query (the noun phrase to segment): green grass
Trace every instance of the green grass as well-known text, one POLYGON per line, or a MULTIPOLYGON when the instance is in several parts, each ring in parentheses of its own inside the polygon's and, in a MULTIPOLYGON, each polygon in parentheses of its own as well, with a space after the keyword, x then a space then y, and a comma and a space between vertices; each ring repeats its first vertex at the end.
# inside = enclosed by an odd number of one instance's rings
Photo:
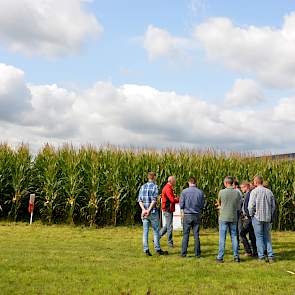
MULTIPOLYGON (((203 258, 198 260, 191 256, 184 259, 179 257, 179 251, 181 240, 181 233, 175 233, 174 238, 176 247, 165 257, 145 257, 142 252, 141 227, 125 227, 94 229, 76 227, 35 225, 29 226, 22 224, 11 224, 1 223, 0 228, 0 294, 147 294, 148 290, 153 294, 283 294, 295 294, 295 275, 289 274, 287 270, 295 272, 295 232, 274 232, 273 237, 274 248, 277 255, 277 262, 273 264, 262 264, 250 258, 242 258, 241 264, 234 264, 229 250, 230 238, 227 242, 227 253, 224 264, 220 265, 215 263, 218 240, 218 234, 214 231, 201 231, 201 238, 203 258)), ((165 250, 166 238, 162 242, 162 246, 165 250)), ((189 249, 192 256, 192 242, 189 249)))

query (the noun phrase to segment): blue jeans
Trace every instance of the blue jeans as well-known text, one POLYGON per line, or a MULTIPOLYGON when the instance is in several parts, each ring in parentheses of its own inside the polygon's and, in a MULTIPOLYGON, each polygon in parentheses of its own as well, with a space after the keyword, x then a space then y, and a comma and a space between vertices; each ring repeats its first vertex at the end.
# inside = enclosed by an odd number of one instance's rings
POLYGON ((148 240, 149 234, 149 228, 151 224, 153 230, 154 236, 154 246, 156 251, 160 250, 160 243, 159 238, 160 240, 159 231, 159 217, 158 212, 154 212, 156 213, 150 213, 150 215, 146 217, 142 218, 143 226, 143 244, 144 252, 145 252, 150 249, 149 248, 148 240))
POLYGON ((165 220, 165 225, 160 231, 160 238, 167 233, 167 237, 168 243, 169 246, 173 246, 173 213, 171 212, 165 212, 163 213, 165 220))
POLYGON ((226 239, 227 232, 228 228, 230 233, 232 243, 232 247, 234 258, 239 258, 239 253, 237 237, 237 223, 235 222, 231 222, 219 221, 219 250, 218 254, 217 259, 222 260, 224 256, 226 239))
POLYGON ((264 255, 265 250, 267 250, 267 254, 270 258, 274 257, 272 246, 271 235, 271 223, 269 222, 264 222, 258 221, 254 216, 252 219, 252 223, 253 225, 256 238, 257 249, 258 253, 258 258, 260 259, 264 259, 265 257, 265 253, 264 255))

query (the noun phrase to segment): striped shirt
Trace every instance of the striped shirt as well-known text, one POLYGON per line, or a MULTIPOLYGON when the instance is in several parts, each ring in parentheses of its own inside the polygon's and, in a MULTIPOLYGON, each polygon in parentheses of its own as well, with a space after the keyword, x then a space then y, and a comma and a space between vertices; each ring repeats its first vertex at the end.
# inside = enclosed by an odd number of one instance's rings
MULTIPOLYGON (((138 198, 138 202, 142 202, 144 206, 145 209, 147 210, 153 201, 156 201, 157 203, 158 193, 158 186, 153 182, 147 182, 141 187, 138 198)), ((157 208, 154 207, 151 211, 151 213, 152 213, 156 212, 157 208)))
POLYGON ((262 186, 258 186, 258 187, 252 190, 250 196, 250 198, 248 206, 249 213, 251 217, 255 217, 258 221, 263 222, 272 222, 272 220, 275 210, 275 201, 273 193, 269 189, 262 186))

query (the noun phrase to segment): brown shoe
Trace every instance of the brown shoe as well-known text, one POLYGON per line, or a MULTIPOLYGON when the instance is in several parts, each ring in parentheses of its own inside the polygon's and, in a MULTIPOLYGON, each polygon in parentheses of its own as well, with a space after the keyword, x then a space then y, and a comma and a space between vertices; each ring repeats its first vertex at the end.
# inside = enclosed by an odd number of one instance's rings
POLYGON ((157 249, 156 254, 160 256, 163 255, 168 255, 168 251, 164 251, 161 249, 159 250, 158 251, 157 249))

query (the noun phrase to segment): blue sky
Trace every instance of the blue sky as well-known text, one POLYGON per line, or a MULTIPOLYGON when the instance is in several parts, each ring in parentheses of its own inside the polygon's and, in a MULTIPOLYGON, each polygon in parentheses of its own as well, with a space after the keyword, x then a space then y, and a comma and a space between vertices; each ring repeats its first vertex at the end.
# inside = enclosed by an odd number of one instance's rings
POLYGON ((2 62, 15 65, 25 71, 27 80, 31 83, 73 83, 84 86, 88 86, 98 80, 110 80, 116 85, 128 83, 147 84, 162 90, 174 90, 181 93, 211 98, 219 97, 230 88, 236 75, 215 64, 209 64, 201 57, 195 56, 193 64, 189 66, 175 65, 170 65, 163 61, 149 62, 145 51, 138 40, 144 33, 148 25, 152 24, 158 27, 164 28, 175 35, 186 36, 191 35, 192 27, 210 17, 221 16, 231 18, 237 25, 282 26, 282 17, 295 9, 295 2, 287 0, 236 1, 232 0, 223 1, 219 0, 203 1, 203 8, 199 8, 195 13, 191 9, 193 1, 164 0, 160 1, 155 0, 143 1, 134 0, 124 1, 102 0, 94 0, 93 2, 85 5, 88 11, 91 11, 104 26, 104 34, 96 40, 88 41, 79 55, 73 55, 65 58, 27 57, 21 54, 12 53, 2 48, 0 52, 2 62), (129 70, 129 74, 123 72, 129 70))
MULTIPOLYGON (((129 93, 139 89, 125 89, 123 85, 147 86, 161 93, 176 93, 180 108, 183 95, 187 95, 207 105, 210 112, 224 107, 226 113, 241 108, 241 102, 248 111, 242 115, 253 117, 252 126, 245 126, 244 121, 240 121, 242 134, 251 133, 258 117, 276 114, 276 119, 272 126, 263 126, 267 130, 286 128, 277 122, 284 117, 283 110, 290 110, 294 106, 286 106, 286 101, 293 104, 294 87, 291 80, 285 83, 285 76, 275 78, 273 71, 283 70, 288 77, 293 70, 282 57, 276 62, 277 68, 266 65, 277 54, 288 52, 292 39, 288 37, 285 46, 267 57, 267 46, 256 41, 265 38, 271 43, 271 33, 278 37, 277 45, 284 34, 284 16, 292 14, 295 9, 295 2, 287 0, 236 1, 208 0, 119 1, 107 0, 82 1, 78 0, 61 0, 65 8, 75 2, 75 8, 59 12, 67 14, 67 22, 58 27, 48 21, 48 32, 38 31, 38 17, 32 21, 32 25, 21 25, 23 19, 16 14, 19 5, 16 0, 12 0, 10 4, 1 4, 12 16, 3 19, 0 46, 0 63, 22 71, 24 83, 31 93, 31 101, 34 110, 34 93, 43 87, 56 84, 58 88, 71 92, 85 101, 96 83, 101 82, 112 85, 116 94, 125 96, 129 93), (53 40, 59 40, 53 51, 30 48, 27 42, 39 42, 33 38, 37 34, 43 43, 39 46, 45 46, 53 40), (232 61, 239 58, 239 51, 234 46, 243 41, 253 52, 241 52, 242 60, 232 65, 232 61), (74 32, 80 28, 75 26, 76 17, 81 17, 81 21, 85 22, 85 29, 77 42, 74 32), (221 36, 224 40, 214 46, 214 42, 206 32, 208 23, 213 33, 221 36), (255 63, 255 58, 263 59, 262 50, 266 51, 267 60, 260 62, 264 70, 260 70, 255 63), (68 43, 63 46, 58 35, 63 33, 68 43), (233 33, 237 41, 227 40, 227 32, 233 33), (227 21, 231 21, 230 31, 224 31, 227 21), (239 28, 244 30, 244 40, 239 38, 239 28), (92 23, 86 24, 91 15, 95 18, 92 23), (251 95, 249 99, 250 104, 245 106, 247 95, 251 95), (254 63, 248 69, 247 60, 254 63), (160 43, 153 42, 153 38, 159 38, 160 43), (222 48, 222 53, 213 48, 222 48), (231 102, 231 107, 222 104, 231 102), (217 21, 210 25, 210 19, 217 21), (91 39, 87 33, 94 35, 91 39), (17 36, 22 36, 19 41, 17 36)), ((120 128, 126 129, 128 141, 117 141, 119 130, 114 136, 106 137, 106 130, 119 123, 110 122, 108 126, 99 127, 104 141, 119 144, 147 144, 165 146, 184 145, 205 147, 210 145, 227 149, 290 151, 294 142, 285 138, 275 139, 276 135, 272 134, 263 141, 260 132, 252 145, 239 137, 231 140, 227 134, 223 142, 220 135, 216 141, 201 134, 195 136, 202 139, 194 141, 191 134, 181 135, 186 126, 178 126, 174 131, 180 138, 179 143, 167 130, 160 134, 156 134, 156 142, 143 139, 143 135, 125 126, 124 118, 120 118, 120 128)), ((37 137, 36 128, 27 119, 23 123, 9 121, 2 124, 13 124, 20 134, 28 134, 28 142, 37 137)), ((38 142, 49 140, 56 142, 71 140, 76 141, 79 136, 57 136, 47 130, 42 130, 38 138, 38 142)), ((27 14, 38 11, 43 8, 44 1, 25 0, 28 7, 27 14)), ((58 15, 55 2, 51 0, 48 8, 48 17, 60 21, 63 17, 58 15)), ((206 118, 200 128, 206 130, 212 125, 206 118)), ((96 142, 94 133, 82 139, 96 142)), ((216 115, 223 123, 228 120, 218 111, 216 115)), ((43 101, 54 95, 47 93, 43 101)), ((223 126, 219 133, 226 132, 227 128, 223 126)), ((6 140, 18 141, 18 136, 6 140)), ((172 117, 178 114, 172 112, 172 117)), ((202 123, 194 122, 196 126, 202 123)))

